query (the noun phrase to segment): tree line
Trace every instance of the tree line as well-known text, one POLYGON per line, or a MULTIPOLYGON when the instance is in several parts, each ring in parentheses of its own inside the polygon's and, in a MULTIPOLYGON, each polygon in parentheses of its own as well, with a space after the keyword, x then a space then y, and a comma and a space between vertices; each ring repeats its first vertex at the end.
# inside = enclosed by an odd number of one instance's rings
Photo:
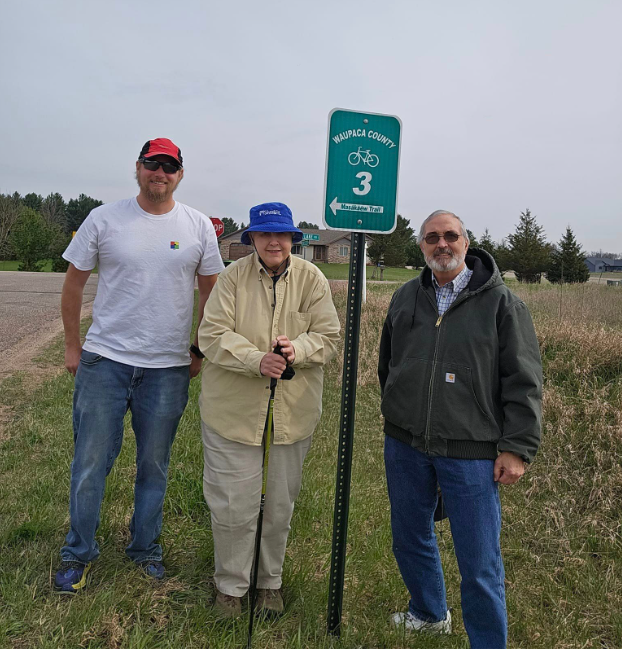
MULTIPOLYGON (((0 194, 0 259, 20 261, 19 270, 40 271, 47 260, 52 260, 52 271, 65 272, 68 264, 61 256, 73 236, 92 209, 104 203, 82 193, 77 199, 65 201, 59 193, 51 193, 46 197, 33 193, 22 196, 16 192, 12 194, 0 194)), ((576 240, 569 225, 558 243, 547 243, 543 229, 528 208, 520 216, 514 232, 498 243, 493 241, 487 228, 479 239, 469 230, 470 247, 483 249, 494 257, 501 274, 512 269, 520 283, 539 283, 544 275, 552 283, 564 282, 569 283, 586 282, 589 278, 589 271, 585 263, 586 255, 576 240)), ((372 242, 368 249, 369 258, 375 265, 424 267, 425 260, 408 220, 398 214, 396 230, 389 235, 371 235, 372 242)), ((237 224, 231 217, 223 217, 225 235, 246 227, 245 223, 237 224)), ((297 227, 307 229, 319 229, 319 225, 301 220, 297 227)), ((600 251, 589 255, 616 258, 617 254, 600 251)))
MULTIPOLYGON (((470 240, 469 247, 482 249, 491 254, 502 274, 510 270, 514 271, 518 281, 524 283, 539 283, 544 275, 552 283, 577 283, 589 281, 589 270, 585 262, 586 257, 569 226, 558 243, 547 243, 543 230, 530 210, 526 209, 520 216, 514 232, 498 243, 493 241, 487 228, 479 239, 467 228, 467 233, 470 240)), ((373 265, 383 263, 388 266, 404 266, 423 267, 426 261, 416 240, 416 236, 407 219, 398 214, 396 230, 389 235, 372 235, 373 242, 367 250, 373 265)))
POLYGON ((47 260, 52 260, 52 270, 56 272, 65 272, 69 264, 62 258, 62 254, 71 240, 72 232, 76 231, 92 210, 103 202, 83 194, 76 199, 65 201, 59 193, 51 193, 46 197, 33 193, 22 196, 16 192, 12 194, 0 194, 0 259, 20 261, 19 270, 28 271, 41 271, 47 260))

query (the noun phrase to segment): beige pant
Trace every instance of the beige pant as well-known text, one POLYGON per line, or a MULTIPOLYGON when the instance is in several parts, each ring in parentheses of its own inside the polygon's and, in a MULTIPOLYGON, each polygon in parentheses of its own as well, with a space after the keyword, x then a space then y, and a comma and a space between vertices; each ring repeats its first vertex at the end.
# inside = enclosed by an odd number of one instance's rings
MULTIPOLYGON (((215 568, 214 578, 217 589, 224 594, 241 597, 249 588, 261 494, 263 447, 246 445, 223 438, 202 422, 202 434, 204 454, 203 492, 211 513, 215 568)), ((270 450, 257 588, 279 589, 282 584, 282 569, 294 503, 300 491, 303 463, 311 442, 311 437, 290 445, 271 445, 270 450)))

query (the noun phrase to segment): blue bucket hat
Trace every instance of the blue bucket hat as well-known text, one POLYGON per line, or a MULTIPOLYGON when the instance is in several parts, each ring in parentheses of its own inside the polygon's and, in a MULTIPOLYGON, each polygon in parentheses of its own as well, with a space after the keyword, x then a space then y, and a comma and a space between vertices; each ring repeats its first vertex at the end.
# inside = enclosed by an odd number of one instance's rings
POLYGON ((250 209, 250 224, 247 230, 244 231, 241 237, 241 243, 248 245, 252 245, 248 232, 292 232, 292 242, 296 243, 302 240, 303 234, 299 229, 294 226, 292 214, 288 206, 282 203, 273 202, 271 203, 266 203, 255 206, 250 209))

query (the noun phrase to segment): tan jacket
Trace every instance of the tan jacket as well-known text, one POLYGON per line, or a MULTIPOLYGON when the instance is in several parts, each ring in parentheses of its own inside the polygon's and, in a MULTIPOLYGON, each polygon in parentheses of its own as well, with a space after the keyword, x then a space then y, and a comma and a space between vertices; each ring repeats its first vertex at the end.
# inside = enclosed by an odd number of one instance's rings
POLYGON ((228 266, 220 275, 206 305, 204 316, 199 328, 199 347, 206 357, 203 369, 200 402, 201 417, 206 424, 224 438, 250 445, 261 445, 268 405, 270 379, 260 374, 260 361, 271 349, 271 342, 278 335, 286 335, 293 343, 295 350, 295 377, 290 381, 277 381, 274 410, 274 444, 290 444, 306 438, 313 433, 321 415, 323 368, 336 353, 340 325, 326 277, 312 264, 292 255, 289 269, 277 282, 274 290, 273 281, 260 264, 257 254, 253 253, 228 266))

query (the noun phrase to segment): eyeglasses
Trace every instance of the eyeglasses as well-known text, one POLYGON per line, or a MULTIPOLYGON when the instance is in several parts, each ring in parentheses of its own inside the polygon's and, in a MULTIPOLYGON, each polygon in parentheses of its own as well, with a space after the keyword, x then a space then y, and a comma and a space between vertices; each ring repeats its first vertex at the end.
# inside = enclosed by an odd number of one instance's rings
POLYGON ((452 231, 448 231, 443 234, 434 233, 430 233, 425 236, 424 239, 427 244, 434 244, 438 243, 441 237, 448 243, 453 243, 457 241, 462 235, 452 231))
POLYGON ((153 160, 144 158, 140 158, 139 160, 147 170, 152 171, 157 171, 161 166, 164 173, 173 174, 181 169, 181 165, 171 162, 162 162, 157 160, 153 160))

